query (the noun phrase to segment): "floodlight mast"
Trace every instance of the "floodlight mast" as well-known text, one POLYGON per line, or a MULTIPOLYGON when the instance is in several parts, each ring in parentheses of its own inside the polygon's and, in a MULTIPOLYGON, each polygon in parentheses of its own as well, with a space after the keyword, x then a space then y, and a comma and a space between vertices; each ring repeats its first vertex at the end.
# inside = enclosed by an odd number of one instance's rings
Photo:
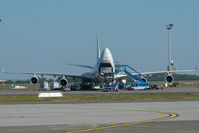
POLYGON ((168 30, 168 58, 169 56, 168 61, 168 71, 171 71, 171 66, 173 63, 173 62, 171 58, 171 43, 170 30, 172 29, 173 25, 174 24, 168 24, 170 25, 165 25, 168 30))

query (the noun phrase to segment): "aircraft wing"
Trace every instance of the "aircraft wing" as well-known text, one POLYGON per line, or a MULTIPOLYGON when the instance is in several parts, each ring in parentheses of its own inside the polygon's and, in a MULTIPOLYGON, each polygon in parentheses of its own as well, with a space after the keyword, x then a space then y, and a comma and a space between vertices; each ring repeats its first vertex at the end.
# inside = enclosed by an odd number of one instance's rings
MULTIPOLYGON (((169 74, 181 72, 193 72, 197 70, 176 70, 174 71, 162 71, 148 72, 143 72, 140 74, 144 75, 155 74, 165 73, 169 74)), ((133 74, 137 75, 139 74, 135 73, 133 74)))
MULTIPOLYGON (((144 75, 157 74, 165 73, 168 74, 176 73, 181 72, 191 72, 198 71, 196 69, 194 70, 182 70, 168 71, 161 71, 147 72, 142 72, 139 74, 144 75)), ((114 78, 119 78, 117 79, 122 78, 123 78, 127 76, 127 74, 123 72, 123 73, 116 74, 116 77, 114 78)), ((130 73, 135 76, 140 75, 137 73, 130 73)))
POLYGON ((60 76, 70 77, 77 78, 85 78, 90 79, 93 77, 89 77, 86 75, 72 75, 61 73, 48 73, 34 72, 7 72, 3 70, 5 69, 2 69, 3 73, 8 74, 24 74, 38 76, 38 75, 41 76, 55 76, 53 77, 60 76))

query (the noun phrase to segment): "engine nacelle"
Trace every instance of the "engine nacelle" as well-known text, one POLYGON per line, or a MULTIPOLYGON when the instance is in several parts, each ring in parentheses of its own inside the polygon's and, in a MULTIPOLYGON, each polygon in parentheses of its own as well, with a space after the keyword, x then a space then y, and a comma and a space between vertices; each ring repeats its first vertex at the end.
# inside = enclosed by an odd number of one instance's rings
POLYGON ((35 84, 34 85, 38 83, 39 81, 38 77, 32 77, 30 80, 31 84, 35 84))
POLYGON ((63 78, 62 78, 59 83, 60 83, 61 86, 66 86, 68 83, 67 79, 63 78))
POLYGON ((170 83, 174 80, 173 76, 169 74, 169 75, 166 76, 165 80, 170 83))
POLYGON ((147 82, 147 79, 143 77, 141 79, 144 81, 142 82, 147 82))

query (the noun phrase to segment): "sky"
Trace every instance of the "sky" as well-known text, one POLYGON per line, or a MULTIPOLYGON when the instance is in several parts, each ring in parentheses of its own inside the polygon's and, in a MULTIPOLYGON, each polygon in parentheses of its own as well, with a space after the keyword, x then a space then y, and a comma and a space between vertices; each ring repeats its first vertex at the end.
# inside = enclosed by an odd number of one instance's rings
MULTIPOLYGON (((112 53, 114 60, 122 64, 127 64, 142 72, 166 70, 168 63, 168 31, 165 26, 167 24, 174 24, 171 34, 172 42, 172 58, 178 69, 191 69, 199 65, 198 61, 199 37, 199 14, 199 1, 197 0, 15 0, 0 0, 0 31, 0 67, 3 67, 6 71, 29 72, 46 72, 72 74, 81 74, 90 71, 86 69, 67 65, 68 63, 90 65, 94 66, 96 62, 96 35, 98 34, 100 38, 100 45, 102 49, 108 47, 112 53)), ((7 75, 0 72, 0 79, 26 79, 32 77, 25 75, 7 75)))

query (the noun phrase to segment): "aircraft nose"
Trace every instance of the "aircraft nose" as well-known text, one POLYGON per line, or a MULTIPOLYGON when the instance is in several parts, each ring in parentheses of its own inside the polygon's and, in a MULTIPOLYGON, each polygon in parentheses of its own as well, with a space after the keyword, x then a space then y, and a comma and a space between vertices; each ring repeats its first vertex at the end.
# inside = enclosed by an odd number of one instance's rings
POLYGON ((112 55, 109 49, 107 48, 105 48, 102 53, 101 58, 102 56, 102 61, 107 62, 105 61, 109 61, 109 62, 113 60, 112 55))

